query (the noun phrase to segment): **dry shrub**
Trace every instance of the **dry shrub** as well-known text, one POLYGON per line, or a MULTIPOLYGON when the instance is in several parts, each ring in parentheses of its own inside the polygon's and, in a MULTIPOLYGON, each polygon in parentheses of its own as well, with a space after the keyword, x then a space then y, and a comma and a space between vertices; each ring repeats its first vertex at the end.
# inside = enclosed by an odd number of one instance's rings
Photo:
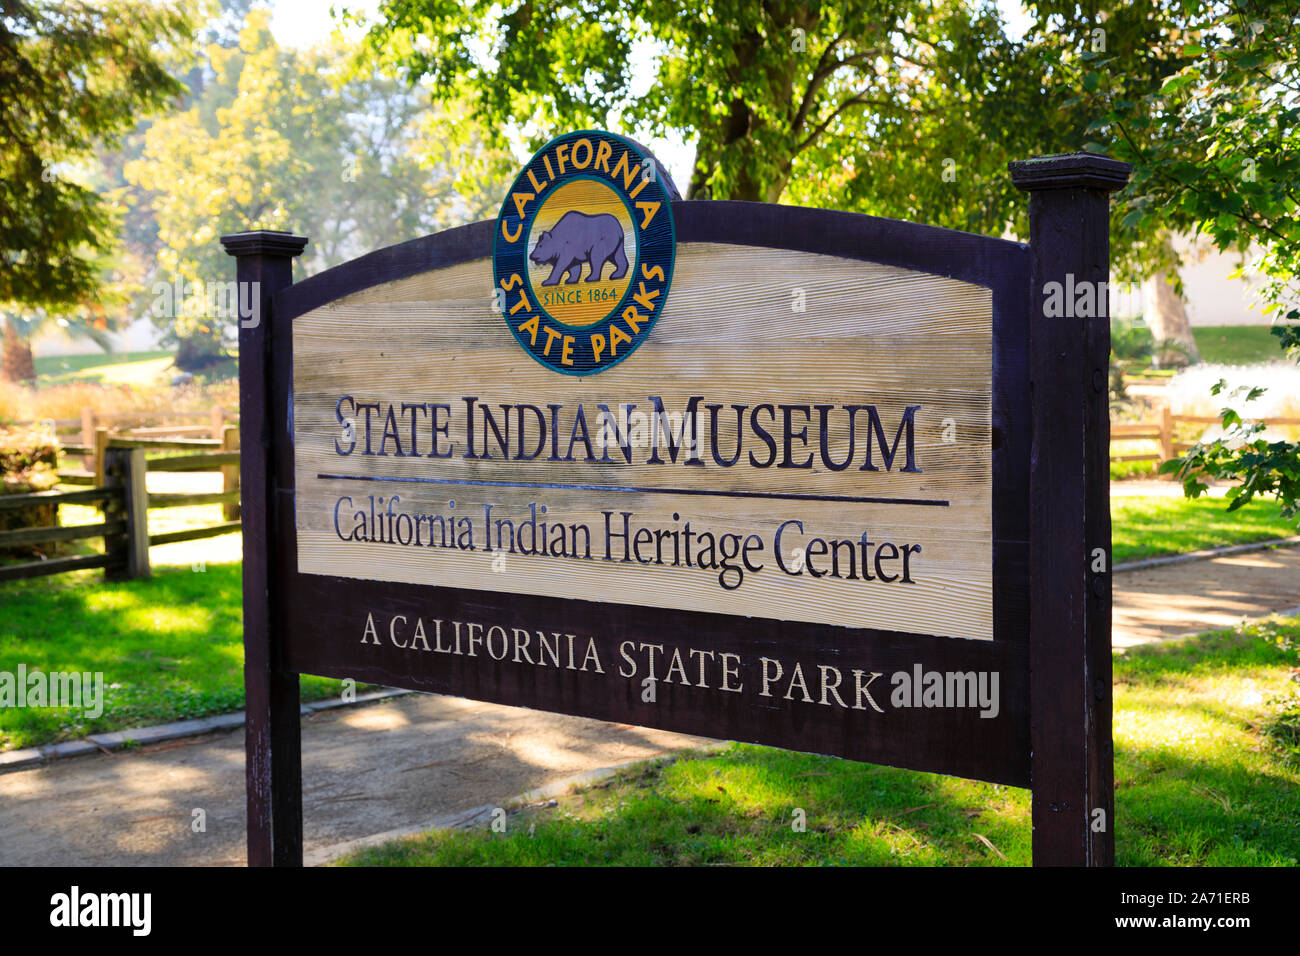
POLYGON ((39 388, 33 392, 34 418, 38 420, 51 419, 81 419, 82 408, 91 408, 100 413, 107 413, 122 407, 129 407, 133 399, 132 390, 125 386, 112 386, 84 383, 76 383, 39 388))
MULTIPOLYGON (((51 490, 57 483, 57 441, 48 429, 41 426, 0 429, 0 493, 7 495, 30 493, 51 490)), ((44 504, 0 511, 0 530, 58 525, 58 505, 44 504)), ((26 556, 51 551, 49 545, 27 546, 0 549, 0 555, 10 557, 19 555, 26 556)))
POLYGON ((31 389, 17 383, 5 381, 0 381, 0 422, 30 421, 33 417, 31 413, 31 389))
POLYGON ((83 409, 89 408, 101 415, 137 411, 141 413, 137 425, 165 423, 172 412, 204 412, 216 406, 222 407, 232 418, 238 411, 238 384, 233 381, 223 381, 210 385, 189 384, 177 386, 159 385, 146 387, 84 383, 60 384, 35 389, 14 383, 0 383, 0 423, 39 422, 49 419, 80 421, 83 409))

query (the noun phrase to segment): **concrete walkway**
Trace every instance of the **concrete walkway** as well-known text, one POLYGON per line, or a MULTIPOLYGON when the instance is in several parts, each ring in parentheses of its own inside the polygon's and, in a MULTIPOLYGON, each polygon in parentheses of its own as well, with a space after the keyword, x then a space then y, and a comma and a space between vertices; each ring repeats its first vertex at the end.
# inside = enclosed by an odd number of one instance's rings
MULTIPOLYGON (((366 706, 318 713, 303 718, 304 836, 306 854, 329 857, 334 845, 499 803, 581 773, 704 745, 703 740, 664 732, 443 697, 409 695, 366 706)), ((244 734, 240 729, 115 754, 70 758, 29 770, 0 774, 0 866, 65 865, 244 865, 245 852, 244 734), (206 812, 206 832, 193 832, 196 808, 206 812)))
POLYGON ((1112 646, 1118 649, 1234 626, 1244 619, 1253 619, 1275 613, 1300 613, 1300 547, 1282 547, 1209 559, 1116 572, 1112 624, 1112 646))
MULTIPOLYGON (((703 740, 663 732, 442 697, 409 695, 362 707, 319 712, 303 717, 305 846, 309 860, 329 858, 350 841, 427 824, 496 804, 589 771, 703 745, 703 740)), ((43 766, 0 774, 0 865, 242 865, 245 861, 243 731, 236 729, 129 751, 56 760, 43 766), (195 808, 206 812, 206 833, 192 831, 195 808)), ((1233 625, 1243 619, 1300 608, 1300 548, 1292 547, 1116 573, 1113 634, 1117 649, 1233 625)))

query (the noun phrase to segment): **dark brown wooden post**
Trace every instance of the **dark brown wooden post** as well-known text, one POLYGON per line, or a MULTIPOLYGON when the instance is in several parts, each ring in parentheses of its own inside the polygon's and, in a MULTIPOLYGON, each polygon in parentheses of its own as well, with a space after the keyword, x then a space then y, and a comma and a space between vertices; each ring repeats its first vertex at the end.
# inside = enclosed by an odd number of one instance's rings
POLYGON ((274 293, 292 283, 292 259, 301 253, 308 239, 281 232, 255 231, 221 237, 224 250, 237 259, 238 301, 254 303, 254 315, 239 317, 240 463, 246 706, 246 759, 249 866, 302 865, 301 771, 298 675, 282 670, 277 623, 280 619, 271 573, 276 566, 276 480, 272 440, 284 423, 272 421, 272 349, 290 347, 289 328, 277 329, 272 308, 274 293))
POLYGON ((1125 185, 1131 168, 1126 163, 1090 154, 1048 156, 1010 164, 1014 185, 1030 194, 1031 284, 1029 350, 1032 431, 1030 491, 1030 645, 1032 841, 1034 865, 1098 866, 1114 864, 1114 788, 1112 733, 1108 363, 1110 340, 1107 294, 1109 278, 1109 193, 1125 185))
POLYGON ((105 523, 124 522, 125 528, 121 533, 105 534, 105 550, 111 561, 104 571, 106 580, 125 580, 151 576, 148 527, 147 463, 144 448, 104 446, 101 456, 104 486, 119 492, 105 504, 105 523))

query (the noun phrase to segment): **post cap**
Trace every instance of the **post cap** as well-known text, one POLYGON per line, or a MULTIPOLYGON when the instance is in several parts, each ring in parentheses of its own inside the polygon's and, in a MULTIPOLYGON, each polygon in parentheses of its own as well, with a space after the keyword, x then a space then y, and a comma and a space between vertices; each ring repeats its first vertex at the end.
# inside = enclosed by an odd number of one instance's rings
POLYGON ((266 255, 292 258, 301 254, 308 241, 307 237, 297 236, 289 232, 270 230, 254 230, 223 236, 220 240, 227 254, 236 257, 255 255, 266 255))
POLYGON ((1121 188, 1128 182, 1131 165, 1109 157, 1092 153, 1077 152, 1042 156, 1008 163, 1013 183, 1020 190, 1030 192, 1046 190, 1081 188, 1110 192, 1121 188))

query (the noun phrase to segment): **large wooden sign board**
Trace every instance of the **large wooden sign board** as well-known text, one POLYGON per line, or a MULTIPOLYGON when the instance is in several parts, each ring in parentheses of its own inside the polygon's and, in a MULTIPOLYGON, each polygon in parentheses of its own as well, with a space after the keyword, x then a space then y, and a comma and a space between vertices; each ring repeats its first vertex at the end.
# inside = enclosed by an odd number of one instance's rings
POLYGON ((1110 859, 1108 507, 1105 495, 1107 319, 1044 320, 1037 292, 1058 272, 1078 282, 1106 280, 1106 194, 1127 175, 1123 164, 1080 155, 1018 163, 1013 175, 1033 196, 1031 245, 844 213, 772 205, 679 201, 662 170, 639 188, 627 171, 654 162, 634 144, 603 133, 557 139, 521 175, 499 218, 391 247, 292 285, 288 267, 305 240, 264 231, 225 238, 244 282, 260 282, 261 320, 240 330, 249 738, 250 863, 300 863, 301 821, 296 674, 334 676, 1035 788, 1035 861, 1102 864, 1110 859), (566 180, 555 167, 584 155, 592 161, 566 180))

